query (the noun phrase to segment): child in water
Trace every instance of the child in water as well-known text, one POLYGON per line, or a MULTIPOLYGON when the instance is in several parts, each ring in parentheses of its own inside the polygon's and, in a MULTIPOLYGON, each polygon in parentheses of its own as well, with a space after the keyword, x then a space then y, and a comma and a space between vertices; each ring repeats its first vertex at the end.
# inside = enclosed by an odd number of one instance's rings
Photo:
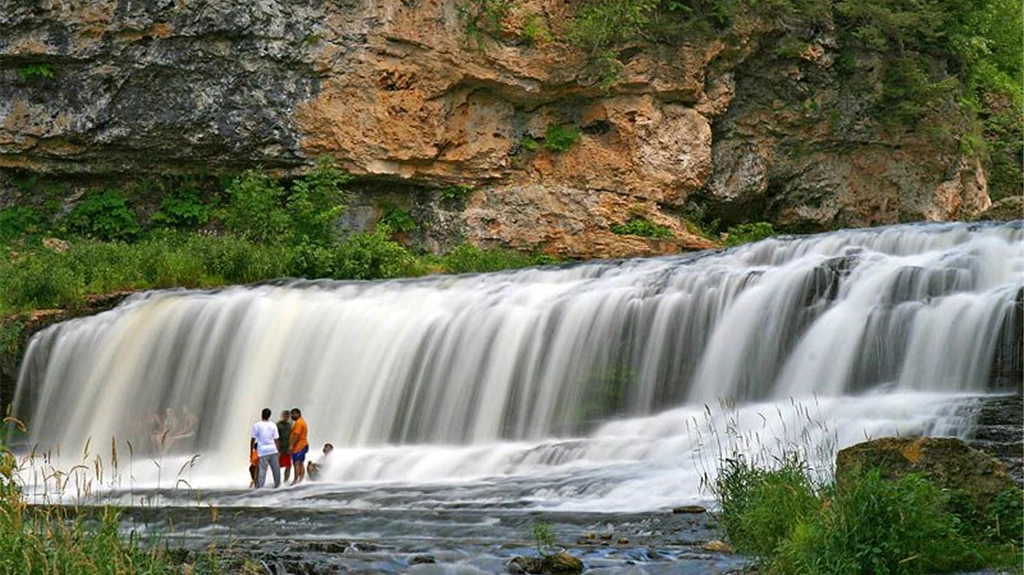
POLYGON ((307 473, 312 481, 318 480, 324 470, 330 462, 330 455, 334 448, 332 444, 326 443, 322 449, 322 455, 317 462, 309 462, 307 465, 307 473))
POLYGON ((255 488, 257 479, 259 457, 256 448, 252 445, 250 452, 250 462, 249 471, 251 480, 249 487, 251 488, 255 488))

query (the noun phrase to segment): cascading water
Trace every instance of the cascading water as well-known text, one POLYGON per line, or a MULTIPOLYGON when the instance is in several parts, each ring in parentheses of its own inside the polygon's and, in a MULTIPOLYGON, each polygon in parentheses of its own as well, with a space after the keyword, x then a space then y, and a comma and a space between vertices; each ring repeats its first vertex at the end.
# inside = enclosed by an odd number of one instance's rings
MULTIPOLYGON (((402 506, 495 501, 605 510, 650 508, 701 498, 696 486, 723 442, 848 444, 873 436, 901 433, 962 434, 968 425, 954 407, 963 397, 992 393, 1003 381, 1019 385, 1022 286, 1024 282, 1024 227, 1015 223, 912 225, 770 240, 724 252, 541 268, 502 273, 370 283, 291 282, 208 291, 163 291, 139 295, 111 312, 54 326, 33 338, 24 358, 15 410, 29 424, 29 444, 79 454, 90 437, 94 446, 127 441, 148 458, 202 456, 188 474, 192 485, 223 488, 245 487, 248 431, 262 407, 302 407, 315 447, 328 440, 340 448, 326 481, 314 489, 326 497, 334 485, 368 485, 362 504, 386 507, 396 485, 443 483, 449 487, 429 497, 406 498, 402 506)), ((151 474, 136 470, 132 481, 155 482, 151 474)))

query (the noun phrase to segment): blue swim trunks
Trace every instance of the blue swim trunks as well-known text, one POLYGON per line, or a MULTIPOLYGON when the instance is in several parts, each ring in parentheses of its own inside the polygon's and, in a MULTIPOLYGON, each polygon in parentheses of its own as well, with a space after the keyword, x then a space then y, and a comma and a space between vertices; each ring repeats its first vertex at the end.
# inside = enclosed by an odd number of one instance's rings
POLYGON ((293 464, 303 463, 307 454, 309 449, 308 445, 299 451, 292 454, 292 460, 293 464))

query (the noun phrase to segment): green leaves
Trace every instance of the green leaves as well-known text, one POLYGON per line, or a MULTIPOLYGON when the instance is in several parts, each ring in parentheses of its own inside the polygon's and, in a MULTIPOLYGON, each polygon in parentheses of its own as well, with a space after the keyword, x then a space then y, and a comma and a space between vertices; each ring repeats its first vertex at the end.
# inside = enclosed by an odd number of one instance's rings
POLYGON ((616 234, 623 235, 633 235, 652 238, 671 238, 673 235, 669 228, 654 223, 643 217, 635 216, 623 224, 616 224, 611 226, 611 231, 616 234))
POLYGON ((307 243, 328 244, 336 240, 334 222, 344 210, 347 197, 341 186, 351 179, 335 167, 330 160, 321 160, 313 170, 293 182, 287 191, 280 181, 261 171, 251 169, 235 179, 228 188, 230 203, 220 214, 228 230, 246 239, 259 243, 307 243))
POLYGON ((135 238, 141 231, 141 227, 134 212, 120 192, 109 190, 89 195, 68 214, 65 221, 68 230, 86 237, 103 240, 127 240, 135 238))

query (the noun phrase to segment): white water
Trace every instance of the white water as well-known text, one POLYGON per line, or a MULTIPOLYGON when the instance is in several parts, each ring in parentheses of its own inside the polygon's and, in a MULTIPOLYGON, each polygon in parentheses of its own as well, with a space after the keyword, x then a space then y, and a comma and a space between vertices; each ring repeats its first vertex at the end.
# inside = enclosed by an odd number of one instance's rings
MULTIPOLYGON (((1018 222, 998 225, 916 225, 767 241, 724 253, 591 264, 494 274, 373 283, 298 283, 234 288, 213 292, 176 291, 145 294, 108 313, 56 326, 34 337, 26 354, 16 403, 29 424, 31 444, 79 457, 90 437, 94 454, 130 441, 141 463, 132 473, 132 486, 167 486, 181 475, 197 488, 245 488, 248 430, 262 408, 301 407, 310 426, 313 447, 330 440, 340 449, 326 483, 303 491, 303 499, 366 486, 434 486, 431 497, 405 498, 402 505, 430 505, 430 501, 522 502, 569 509, 642 510, 700 499, 699 482, 722 449, 755 452, 781 444, 800 445, 812 459, 827 459, 834 447, 890 434, 964 434, 968 425, 952 407, 966 396, 988 393, 995 356, 1005 354, 1017 296, 1024 281, 1024 231, 1018 222), (153 452, 150 417, 171 410, 180 423, 192 412, 198 422, 163 455, 153 452), (179 474, 180 465, 196 452, 202 457, 179 474), (721 410, 720 398, 740 406, 721 410)), ((388 507, 369 490, 357 498, 332 499, 334 505, 388 507)))

